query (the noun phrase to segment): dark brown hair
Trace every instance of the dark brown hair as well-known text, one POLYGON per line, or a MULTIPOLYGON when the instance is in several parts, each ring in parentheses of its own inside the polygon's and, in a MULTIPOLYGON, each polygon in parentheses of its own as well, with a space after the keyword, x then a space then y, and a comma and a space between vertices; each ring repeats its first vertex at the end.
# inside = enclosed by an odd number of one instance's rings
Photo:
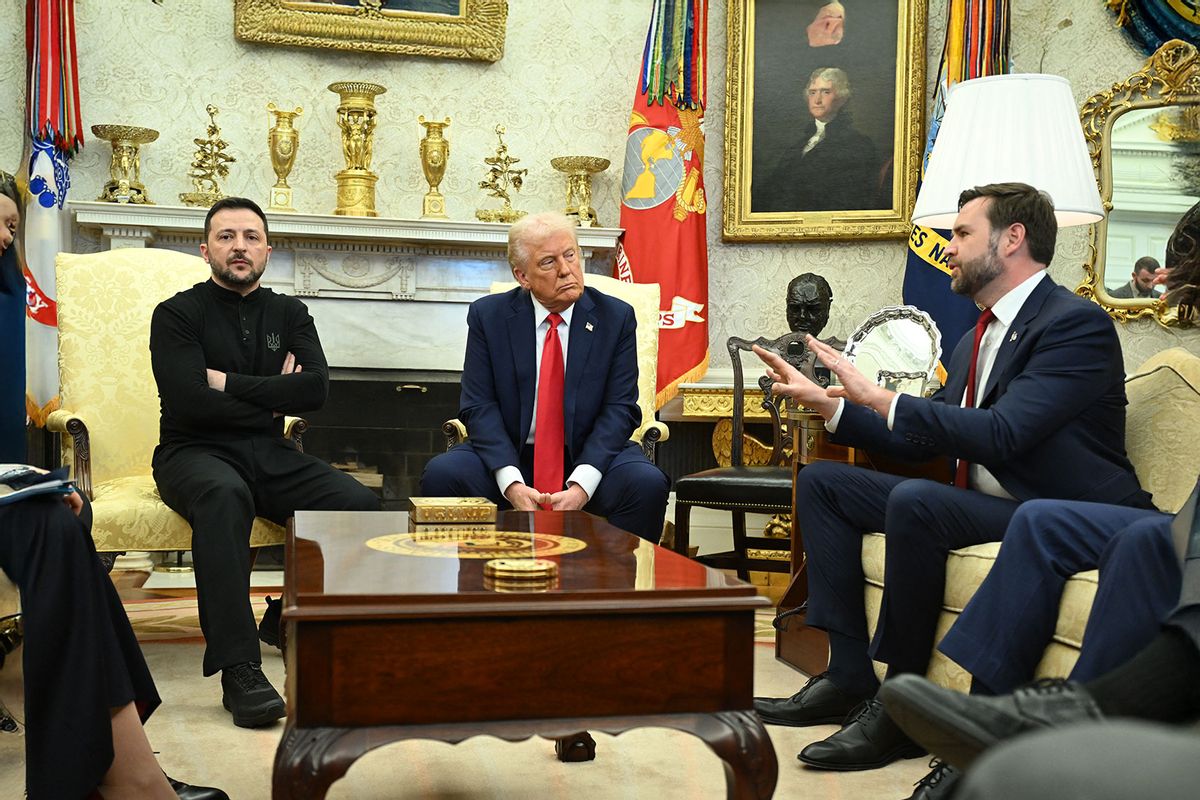
POLYGON ((1006 182, 973 187, 960 193, 958 206, 960 210, 969 202, 980 197, 991 199, 986 212, 993 234, 1015 223, 1021 224, 1025 229, 1025 237, 1031 258, 1040 264, 1048 265, 1053 257, 1058 227, 1051 198, 1045 193, 1027 184, 1016 182, 1006 182))
POLYGON ((268 223, 264 213, 258 204, 248 198, 236 197, 225 197, 215 203, 209 210, 205 218, 204 229, 204 237, 207 242, 213 216, 220 211, 231 209, 247 209, 252 211, 262 220, 265 235, 269 238, 269 232, 268 223))
POLYGON ((1197 203, 1182 216, 1168 241, 1165 254, 1165 265, 1169 272, 1166 285, 1169 304, 1178 304, 1178 317, 1181 323, 1192 322, 1200 313, 1200 203, 1197 203))

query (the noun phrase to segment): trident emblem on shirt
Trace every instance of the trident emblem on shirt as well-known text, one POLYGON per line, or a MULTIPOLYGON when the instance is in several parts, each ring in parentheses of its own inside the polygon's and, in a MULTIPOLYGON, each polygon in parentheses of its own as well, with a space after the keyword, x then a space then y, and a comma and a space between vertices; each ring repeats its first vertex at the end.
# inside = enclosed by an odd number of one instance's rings
POLYGON ((272 351, 278 351, 281 345, 279 333, 272 333, 267 335, 267 346, 272 351))

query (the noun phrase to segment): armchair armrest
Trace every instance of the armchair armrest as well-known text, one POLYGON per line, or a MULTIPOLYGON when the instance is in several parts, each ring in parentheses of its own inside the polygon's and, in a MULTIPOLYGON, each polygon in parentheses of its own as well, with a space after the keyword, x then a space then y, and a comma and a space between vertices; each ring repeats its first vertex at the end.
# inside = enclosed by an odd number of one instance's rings
POLYGON ((83 419, 70 410, 60 409, 50 414, 46 422, 46 429, 56 432, 69 434, 73 439, 73 456, 72 475, 76 485, 90 500, 93 496, 92 487, 89 432, 83 419))
POLYGON ((464 424, 458 418, 453 418, 443 423, 441 429, 446 438, 447 446, 447 450, 465 441, 468 437, 468 433, 464 424))
POLYGON ((292 440, 300 452, 304 452, 303 441, 303 435, 307 430, 309 426, 307 422, 304 418, 291 416, 285 416, 284 421, 284 437, 292 440))
POLYGON ((657 442, 666 441, 669 437, 669 429, 666 424, 656 420, 652 420, 642 426, 632 434, 631 440, 640 444, 647 457, 651 462, 655 462, 655 453, 657 442))

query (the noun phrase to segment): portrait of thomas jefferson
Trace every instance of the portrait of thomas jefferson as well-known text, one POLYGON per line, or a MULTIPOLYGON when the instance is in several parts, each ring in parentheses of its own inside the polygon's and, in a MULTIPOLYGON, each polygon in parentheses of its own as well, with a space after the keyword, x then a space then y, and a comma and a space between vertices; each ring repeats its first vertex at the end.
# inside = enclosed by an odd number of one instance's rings
POLYGON ((769 169, 756 169, 752 191, 752 210, 756 212, 785 212, 880 208, 881 162, 874 142, 854 127, 850 106, 853 94, 850 78, 844 70, 834 67, 821 67, 812 72, 804 87, 809 119, 799 129, 789 150, 769 169))

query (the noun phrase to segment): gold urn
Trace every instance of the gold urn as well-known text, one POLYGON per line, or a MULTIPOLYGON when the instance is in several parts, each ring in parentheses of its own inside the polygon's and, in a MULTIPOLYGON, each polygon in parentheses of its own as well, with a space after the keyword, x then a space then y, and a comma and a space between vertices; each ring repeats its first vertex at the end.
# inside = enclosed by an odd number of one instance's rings
POLYGON ((294 111, 286 111, 278 108, 273 102, 269 102, 266 107, 274 122, 268 133, 268 146, 272 167, 278 179, 270 192, 269 210, 288 212, 296 212, 292 200, 292 190, 287 181, 288 176, 293 168, 298 150, 299 134, 293 123, 294 119, 303 112, 302 107, 296 107, 294 111))
POLYGON ((141 204, 154 204, 149 198, 145 187, 140 180, 140 146, 153 142, 160 136, 158 130, 126 125, 93 125, 90 130, 97 138, 111 142, 110 180, 105 183, 101 194, 97 199, 103 202, 141 204))
POLYGON ((388 90, 383 86, 367 82, 349 81, 330 84, 328 89, 339 95, 338 117, 343 153, 348 167, 335 175, 337 186, 337 203, 334 215, 378 217, 375 204, 375 186, 379 176, 370 171, 376 113, 374 98, 388 90))
POLYGON ((446 219, 445 198, 438 190, 445 173, 451 145, 444 135, 445 128, 451 123, 450 117, 446 117, 444 122, 427 121, 422 114, 417 121, 425 128, 426 133, 419 143, 419 151, 423 173, 430 189, 424 196, 421 219, 446 219))

